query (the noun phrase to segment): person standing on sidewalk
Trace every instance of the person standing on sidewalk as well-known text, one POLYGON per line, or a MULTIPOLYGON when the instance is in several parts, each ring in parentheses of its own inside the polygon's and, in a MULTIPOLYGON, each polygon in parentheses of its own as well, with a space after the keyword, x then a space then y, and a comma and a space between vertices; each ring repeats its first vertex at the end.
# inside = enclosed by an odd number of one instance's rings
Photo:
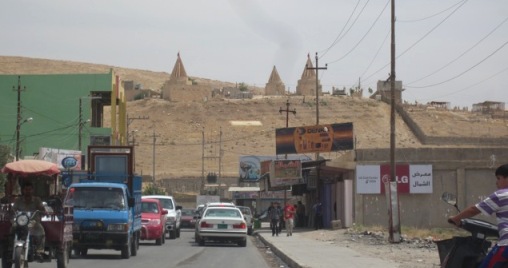
POLYGON ((292 236, 292 232, 294 224, 294 218, 296 211, 294 206, 289 202, 285 205, 284 210, 284 214, 285 224, 286 228, 287 236, 292 236))
POLYGON ((312 208, 314 215, 314 224, 315 230, 321 229, 322 227, 322 203, 318 200, 314 205, 312 208))
POLYGON ((272 236, 278 236, 279 232, 279 228, 278 226, 280 219, 281 212, 280 214, 280 209, 274 206, 274 202, 271 202, 270 206, 268 209, 268 217, 270 220, 270 227, 272 231, 272 236))
POLYGON ((306 227, 305 218, 305 205, 300 201, 298 201, 297 206, 297 220, 298 218, 297 225, 299 227, 306 227))

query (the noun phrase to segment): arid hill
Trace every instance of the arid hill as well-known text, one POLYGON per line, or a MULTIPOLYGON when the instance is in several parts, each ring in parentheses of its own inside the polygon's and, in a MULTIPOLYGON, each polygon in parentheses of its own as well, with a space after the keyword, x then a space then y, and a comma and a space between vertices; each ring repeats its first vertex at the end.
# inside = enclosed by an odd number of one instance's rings
MULTIPOLYGON (((219 172, 219 164, 222 176, 238 176, 239 157, 245 155, 275 155, 275 129, 285 127, 286 123, 286 113, 279 113, 279 107, 285 108, 287 97, 271 97, 255 96, 254 99, 239 100, 211 99, 205 102, 170 102, 159 99, 148 99, 129 102, 127 108, 129 117, 148 116, 149 120, 135 120, 129 125, 130 139, 136 143, 136 169, 139 173, 151 175, 154 163, 156 178, 200 177, 203 172, 219 172), (257 125, 233 124, 235 121, 259 121, 257 125)), ((388 104, 373 99, 344 96, 339 97, 326 95, 320 99, 320 124, 353 122, 356 148, 390 148, 390 108, 388 104)), ((407 111, 423 132, 429 135, 447 137, 506 137, 508 133, 508 126, 505 120, 491 118, 469 112, 427 109, 423 107, 416 107, 407 111)), ((13 57, 0 57, 0 73, 8 74, 53 73, 83 73, 106 72, 111 68, 125 80, 133 80, 142 84, 146 88, 159 89, 168 77, 168 73, 155 72, 84 63, 13 57)), ((316 123, 316 105, 313 97, 290 96, 291 109, 296 109, 296 115, 289 113, 289 127, 311 125, 316 123)), ((431 147, 437 145, 422 145, 398 114, 396 120, 396 143, 398 148, 412 148, 431 147)), ((194 78, 202 83, 213 83, 218 87, 234 84, 214 80, 194 78)), ((330 159, 339 157, 343 151, 320 155, 330 159)), ((439 147, 454 147, 442 143, 439 147)), ((105 117, 106 125, 110 117, 105 117)))

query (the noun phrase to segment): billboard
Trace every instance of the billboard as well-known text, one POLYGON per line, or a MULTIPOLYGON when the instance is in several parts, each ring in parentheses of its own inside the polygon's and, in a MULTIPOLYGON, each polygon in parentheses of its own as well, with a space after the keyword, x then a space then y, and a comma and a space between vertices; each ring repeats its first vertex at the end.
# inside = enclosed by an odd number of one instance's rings
POLYGON ((59 169, 66 170, 73 170, 77 171, 81 170, 81 164, 82 160, 81 158, 82 154, 81 151, 73 150, 69 150, 50 148, 41 147, 39 150, 39 159, 57 164, 59 169))
POLYGON ((288 186, 296 184, 300 184, 304 183, 302 175, 302 165, 300 160, 272 160, 272 166, 270 170, 270 179, 269 179, 271 187, 288 186))
POLYGON ((298 154, 318 152, 328 152, 346 150, 350 150, 354 148, 353 131, 353 123, 349 122, 350 123, 331 124, 323 125, 305 126, 290 128, 284 128, 276 129, 276 154, 298 154))
MULTIPOLYGON (((396 177, 398 193, 421 194, 429 194, 433 192, 432 181, 433 183, 432 169, 432 165, 420 165, 398 164, 396 166, 396 177)), ((389 181, 390 177, 390 164, 385 164, 381 165, 357 165, 356 170, 356 186, 357 194, 384 194, 384 183, 389 181)))
MULTIPOLYGON (((260 180, 262 176, 269 173, 269 165, 272 160, 277 160, 277 156, 255 156, 251 155, 249 156, 241 156, 239 162, 239 170, 240 180, 247 182, 256 182, 260 180), (267 161, 270 163, 265 163, 266 166, 263 170, 262 162, 267 161)), ((291 156, 287 159, 293 160, 297 159, 300 160, 307 161, 311 159, 307 156, 300 156, 291 156)))

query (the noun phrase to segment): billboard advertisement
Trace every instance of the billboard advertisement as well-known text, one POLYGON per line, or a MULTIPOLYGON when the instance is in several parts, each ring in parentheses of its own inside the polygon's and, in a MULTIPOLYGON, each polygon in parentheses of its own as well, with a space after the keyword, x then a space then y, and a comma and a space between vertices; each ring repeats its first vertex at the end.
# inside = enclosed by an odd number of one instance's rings
POLYGON ((272 163, 272 167, 270 171, 270 187, 288 186, 296 184, 300 184, 304 183, 302 175, 302 165, 300 160, 274 160, 272 163))
MULTIPOLYGON (((398 193, 421 194, 429 194, 433 192, 432 181, 433 183, 432 169, 432 165, 420 165, 398 164, 396 167, 396 177, 398 193)), ((358 194, 384 194, 384 183, 390 181, 390 164, 384 164, 382 165, 357 165, 356 170, 356 188, 358 194)))
POLYGON ((41 147, 39 150, 39 159, 57 164, 59 169, 64 170, 73 170, 77 171, 81 170, 81 163, 82 161, 81 156, 81 151, 73 150, 69 150, 50 148, 41 147))
MULTIPOLYGON (((247 182, 255 182, 259 181, 264 174, 268 174, 270 169, 270 164, 272 160, 277 160, 277 156, 255 156, 252 155, 248 156, 241 156, 239 162, 239 172, 240 180, 247 182), (262 163, 263 161, 269 161, 263 165, 265 165, 264 169, 262 163)), ((290 160, 298 160, 307 161, 311 159, 307 156, 300 156, 291 156, 287 158, 290 160)))
POLYGON ((290 128, 284 128, 276 129, 276 154, 299 154, 321 152, 328 152, 346 150, 350 150, 354 148, 353 131, 353 123, 342 123, 338 124, 331 124, 323 125, 305 126, 290 128))

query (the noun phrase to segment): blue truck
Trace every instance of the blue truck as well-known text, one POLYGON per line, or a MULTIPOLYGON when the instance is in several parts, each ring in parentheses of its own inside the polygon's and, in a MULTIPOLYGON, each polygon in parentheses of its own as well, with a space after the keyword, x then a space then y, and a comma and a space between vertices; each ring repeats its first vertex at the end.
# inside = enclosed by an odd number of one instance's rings
POLYGON ((73 237, 73 245, 74 255, 85 257, 89 249, 111 249, 121 251, 121 257, 127 259, 137 255, 141 230, 141 210, 142 180, 140 176, 134 175, 134 152, 132 146, 88 146, 88 170, 82 173, 76 172, 72 174, 72 184, 68 187, 65 202, 73 207, 74 214, 73 237))

